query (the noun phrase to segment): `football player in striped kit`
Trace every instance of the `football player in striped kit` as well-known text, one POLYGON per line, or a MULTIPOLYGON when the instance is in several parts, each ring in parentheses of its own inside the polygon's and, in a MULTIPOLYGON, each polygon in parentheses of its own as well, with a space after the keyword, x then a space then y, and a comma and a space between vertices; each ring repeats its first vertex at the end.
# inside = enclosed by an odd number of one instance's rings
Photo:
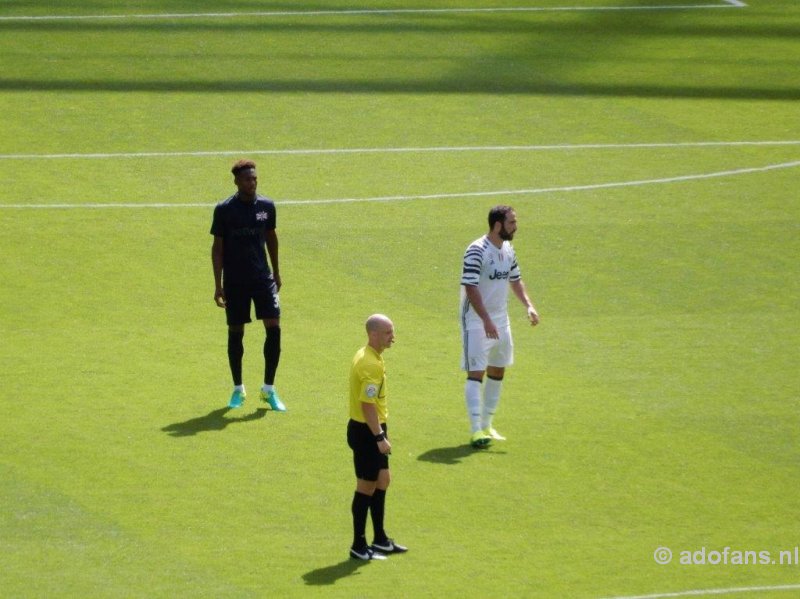
POLYGON ((467 372, 465 387, 465 400, 471 426, 471 445, 476 448, 485 448, 494 440, 505 440, 493 427, 493 417, 498 407, 505 369, 513 363, 513 344, 508 313, 508 292, 509 288, 525 307, 529 321, 534 326, 539 323, 539 315, 527 293, 511 242, 517 229, 516 213, 511 206, 499 205, 491 209, 488 216, 489 232, 473 242, 465 250, 462 270, 460 311, 463 347, 461 368, 467 372), (487 379, 484 387, 484 374, 487 379))

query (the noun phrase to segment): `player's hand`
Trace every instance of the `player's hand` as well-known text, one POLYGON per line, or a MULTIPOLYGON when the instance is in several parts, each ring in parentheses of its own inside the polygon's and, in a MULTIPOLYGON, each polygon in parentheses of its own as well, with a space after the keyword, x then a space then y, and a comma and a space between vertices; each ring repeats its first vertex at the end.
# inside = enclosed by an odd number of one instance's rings
POLYGON ((391 445, 388 439, 384 439, 378 443, 378 447, 380 452, 385 455, 391 454, 391 445))
POLYGON ((281 276, 278 274, 273 272, 273 278, 275 282, 277 290, 280 291, 282 284, 281 276))
POLYGON ((532 326, 536 326, 540 322, 540 318, 538 312, 532 306, 527 309, 527 314, 532 326))
POLYGON ((223 308, 226 306, 226 300, 224 290, 220 288, 215 290, 214 299, 217 306, 223 308))
POLYGON ((499 339, 499 333, 494 323, 490 320, 484 321, 484 327, 485 333, 487 338, 494 339, 499 339))

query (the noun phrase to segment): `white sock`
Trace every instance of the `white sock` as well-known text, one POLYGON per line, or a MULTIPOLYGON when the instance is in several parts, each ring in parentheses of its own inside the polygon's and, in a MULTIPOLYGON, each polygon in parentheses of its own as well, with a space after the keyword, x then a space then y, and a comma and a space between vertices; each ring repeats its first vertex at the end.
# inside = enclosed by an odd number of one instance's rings
POLYGON ((487 377, 484 389, 484 395, 483 408, 481 422, 481 428, 485 430, 492 427, 492 420, 499 403, 502 384, 502 380, 498 380, 487 377))
POLYGON ((274 386, 272 385, 263 384, 262 386, 262 390, 266 393, 268 393, 273 390, 274 386))
POLYGON ((235 385, 234 387, 234 391, 238 391, 242 393, 245 393, 245 388, 243 384, 241 385, 235 385))
POLYGON ((467 379, 464 392, 465 396, 466 406, 471 426, 472 434, 481 429, 481 382, 473 379, 467 379))

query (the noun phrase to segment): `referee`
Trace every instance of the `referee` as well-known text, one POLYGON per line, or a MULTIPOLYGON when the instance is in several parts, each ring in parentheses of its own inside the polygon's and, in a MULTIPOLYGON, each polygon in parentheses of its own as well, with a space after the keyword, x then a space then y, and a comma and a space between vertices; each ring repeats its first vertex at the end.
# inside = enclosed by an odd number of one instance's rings
POLYGON ((350 417, 347 430, 348 445, 352 449, 356 478, 356 489, 351 508, 353 520, 354 539, 349 553, 352 558, 361 560, 384 559, 386 554, 407 552, 407 548, 396 543, 388 537, 384 529, 384 514, 386 491, 390 482, 388 457, 391 452, 391 444, 387 435, 387 424, 386 375, 382 352, 394 343, 394 330, 392 321, 386 315, 374 314, 366 320, 368 343, 354 355, 350 371, 349 411, 350 417), (371 546, 366 543, 366 524, 369 511, 373 527, 373 542, 371 546))

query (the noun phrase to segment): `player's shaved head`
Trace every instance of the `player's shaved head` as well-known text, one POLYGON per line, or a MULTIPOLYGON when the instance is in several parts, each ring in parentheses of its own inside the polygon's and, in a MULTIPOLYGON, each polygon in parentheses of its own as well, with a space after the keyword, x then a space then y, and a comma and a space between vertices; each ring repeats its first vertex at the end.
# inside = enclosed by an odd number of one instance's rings
POLYGON ((365 324, 367 333, 380 330, 385 327, 389 327, 393 326, 392 321, 386 316, 382 314, 372 314, 367 320, 365 324))
POLYGON ((385 349, 391 346, 394 342, 394 327, 392 321, 386 316, 382 314, 374 314, 367 319, 365 325, 368 338, 368 344, 380 354, 385 349))

